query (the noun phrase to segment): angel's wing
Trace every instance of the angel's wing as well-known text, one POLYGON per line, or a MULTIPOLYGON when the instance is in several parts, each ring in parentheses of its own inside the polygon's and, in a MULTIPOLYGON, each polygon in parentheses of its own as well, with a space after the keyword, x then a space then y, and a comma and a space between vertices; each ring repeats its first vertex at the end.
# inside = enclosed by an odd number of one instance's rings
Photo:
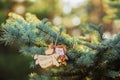
POLYGON ((49 49, 45 51, 45 54, 48 55, 53 54, 54 50, 53 49, 49 49))

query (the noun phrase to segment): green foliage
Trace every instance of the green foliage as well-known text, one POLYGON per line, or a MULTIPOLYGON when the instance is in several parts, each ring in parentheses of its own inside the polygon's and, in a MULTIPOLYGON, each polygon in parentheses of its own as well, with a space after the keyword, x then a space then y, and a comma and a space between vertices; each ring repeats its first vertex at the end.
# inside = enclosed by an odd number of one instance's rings
POLYGON ((26 8, 27 6, 26 11, 26 12, 30 12, 35 14, 41 18, 48 17, 46 18, 50 18, 54 17, 54 14, 60 14, 61 12, 61 5, 60 5, 58 0, 51 0, 53 1, 45 0, 37 0, 34 2, 31 1, 30 3, 30 0, 26 0, 26 5, 27 3, 26 8))
POLYGON ((8 11, 8 10, 11 6, 10 0, 0 0, 0 24, 4 22, 6 18, 6 14, 8 11))
POLYGON ((28 80, 34 80, 32 79, 39 80, 49 80, 51 78, 47 76, 49 75, 40 75, 40 76, 35 73, 32 73, 29 75, 30 79, 28 80))
POLYGON ((32 61, 32 58, 27 56, 14 54, 12 55, 11 56, 10 52, 14 52, 9 50, 8 54, 4 54, 6 55, 2 54, 6 52, 1 52, 2 50, 0 52, 0 73, 1 71, 0 76, 0 80, 27 80, 30 78, 27 76, 30 72, 29 63, 28 62, 32 61))
POLYGON ((120 1, 118 0, 114 1, 112 1, 109 3, 109 7, 110 6, 116 9, 116 12, 114 14, 117 16, 114 18, 119 19, 120 19, 120 1))
MULTIPOLYGON (((97 26, 92 24, 84 25, 79 28, 84 32, 84 36, 74 37, 69 36, 69 35, 64 32, 61 33, 61 35, 59 35, 59 30, 52 26, 46 19, 40 20, 35 16, 29 13, 26 14, 25 18, 13 13, 9 13, 9 17, 6 21, 2 26, 3 35, 1 37, 1 42, 4 42, 11 45, 15 43, 19 46, 19 51, 24 54, 26 55, 43 54, 44 56, 45 49, 46 51, 48 45, 52 42, 55 43, 56 41, 57 35, 58 37, 57 45, 58 44, 64 44, 67 48, 67 55, 69 58, 69 60, 67 62, 67 66, 62 66, 58 68, 54 67, 51 67, 44 70, 40 69, 40 71, 36 71, 36 73, 30 75, 31 80, 33 79, 38 80, 66 80, 70 79, 74 80, 79 79, 86 79, 87 76, 90 79, 96 80, 106 79, 109 77, 113 78, 115 80, 118 75, 118 71, 113 71, 116 69, 112 67, 114 66, 112 62, 120 58, 120 34, 119 34, 112 39, 105 39, 101 36, 103 36, 102 25, 97 26)), ((33 68, 33 61, 31 65, 33 68)))
POLYGON ((105 75, 112 77, 113 78, 117 77, 115 76, 120 74, 118 73, 120 72, 113 71, 108 71, 108 74, 105 75))

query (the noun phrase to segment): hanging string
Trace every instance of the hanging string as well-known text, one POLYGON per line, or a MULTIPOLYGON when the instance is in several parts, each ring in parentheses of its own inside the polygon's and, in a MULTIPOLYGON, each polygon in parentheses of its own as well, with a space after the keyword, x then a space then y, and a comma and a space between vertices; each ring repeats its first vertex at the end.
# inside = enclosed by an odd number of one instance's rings
POLYGON ((57 44, 58 38, 61 34, 63 30, 63 28, 60 28, 59 33, 59 35, 58 33, 55 41, 55 47, 57 44))

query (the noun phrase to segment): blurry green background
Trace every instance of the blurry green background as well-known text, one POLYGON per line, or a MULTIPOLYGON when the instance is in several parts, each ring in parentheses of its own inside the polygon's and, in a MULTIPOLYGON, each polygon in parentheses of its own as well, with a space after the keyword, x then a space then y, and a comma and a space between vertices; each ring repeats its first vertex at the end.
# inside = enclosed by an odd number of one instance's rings
MULTIPOLYGON (((48 18, 49 21, 53 23, 52 24, 59 28, 60 26, 64 26, 66 28, 66 32, 72 36, 78 36, 82 34, 82 33, 79 29, 79 27, 87 23, 93 23, 97 25, 98 24, 103 23, 104 25, 104 36, 109 39, 113 37, 115 35, 119 33, 120 33, 120 26, 117 26, 120 24, 120 20, 118 17, 116 20, 116 16, 115 13, 117 10, 118 9, 109 6, 108 3, 110 3, 112 1, 118 1, 120 2, 119 0, 0 0, 0 24, 5 23, 6 18, 7 19, 9 11, 10 12, 14 12, 23 16, 24 16, 25 13, 28 12, 35 14, 39 19, 48 18)), ((28 75, 32 70, 32 68, 29 68, 29 65, 32 60, 32 58, 21 55, 18 51, 18 49, 16 45, 10 46, 4 46, 4 44, 0 44, 0 80, 28 80, 28 75)))

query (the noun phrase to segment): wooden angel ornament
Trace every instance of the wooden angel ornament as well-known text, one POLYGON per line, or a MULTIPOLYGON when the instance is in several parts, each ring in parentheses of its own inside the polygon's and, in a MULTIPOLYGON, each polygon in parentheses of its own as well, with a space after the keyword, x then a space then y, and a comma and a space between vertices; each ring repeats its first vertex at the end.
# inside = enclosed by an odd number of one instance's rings
POLYGON ((35 60, 36 65, 42 66, 40 67, 42 68, 46 68, 51 66, 55 66, 54 65, 58 67, 62 65, 63 64, 66 66, 67 65, 66 60, 68 60, 68 57, 66 55, 66 48, 62 45, 54 46, 52 42, 49 46, 49 50, 48 48, 45 52, 46 55, 35 55, 34 58, 36 61, 35 60))

